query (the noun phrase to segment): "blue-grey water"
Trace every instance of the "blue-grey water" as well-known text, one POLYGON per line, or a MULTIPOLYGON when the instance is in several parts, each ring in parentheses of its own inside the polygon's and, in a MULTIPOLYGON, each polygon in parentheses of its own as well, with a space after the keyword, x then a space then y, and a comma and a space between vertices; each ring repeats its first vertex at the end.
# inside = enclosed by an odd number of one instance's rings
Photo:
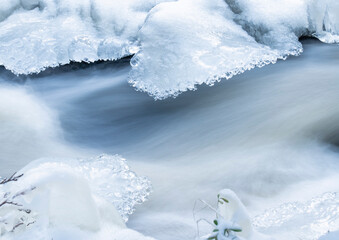
POLYGON ((275 206, 285 202, 306 200, 328 191, 338 191, 339 167, 339 49, 338 45, 327 45, 311 39, 303 40, 304 52, 300 57, 291 57, 286 60, 236 76, 230 80, 223 80, 212 87, 199 86, 197 91, 184 93, 174 99, 155 101, 145 93, 135 91, 128 83, 129 60, 91 64, 74 64, 27 77, 17 77, 2 68, 0 78, 0 175, 8 175, 33 160, 42 157, 66 157, 91 156, 100 153, 121 154, 138 174, 148 176, 153 183, 154 191, 148 202, 142 205, 130 219, 129 226, 141 232, 159 239, 185 239, 194 237, 195 225, 192 218, 193 202, 200 197, 213 202, 218 191, 223 188, 232 188, 242 199, 254 216, 268 207, 275 206))

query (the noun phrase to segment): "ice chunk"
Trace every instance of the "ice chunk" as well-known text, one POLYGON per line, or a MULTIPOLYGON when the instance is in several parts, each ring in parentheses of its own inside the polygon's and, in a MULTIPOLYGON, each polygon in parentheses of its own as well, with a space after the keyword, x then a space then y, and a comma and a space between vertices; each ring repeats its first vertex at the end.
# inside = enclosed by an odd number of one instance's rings
POLYGON ((125 160, 119 156, 102 155, 92 159, 81 159, 79 169, 90 182, 92 188, 97 194, 113 204, 126 222, 129 215, 133 213, 135 209, 135 205, 140 204, 147 200, 148 197, 152 190, 150 181, 145 177, 139 177, 132 171, 130 169, 125 160))

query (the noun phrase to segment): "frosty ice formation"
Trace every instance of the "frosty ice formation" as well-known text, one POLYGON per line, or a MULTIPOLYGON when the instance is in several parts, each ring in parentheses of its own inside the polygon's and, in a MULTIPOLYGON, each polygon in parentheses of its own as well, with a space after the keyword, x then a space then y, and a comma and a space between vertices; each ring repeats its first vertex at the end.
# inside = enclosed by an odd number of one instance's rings
POLYGON ((132 68, 129 81, 137 90, 145 91, 156 99, 162 99, 176 96, 182 92, 195 89, 197 85, 205 83, 211 85, 223 78, 229 78, 250 69, 274 63, 279 59, 284 59, 289 55, 299 55, 302 51, 302 45, 297 39, 302 36, 312 36, 328 43, 339 43, 339 2, 335 0, 208 0, 127 0, 123 1, 85 0, 3 0, 0 9, 0 64, 16 74, 26 74, 37 73, 47 68, 67 64, 71 62, 94 62, 100 60, 116 60, 126 56, 134 56, 131 61, 132 68))

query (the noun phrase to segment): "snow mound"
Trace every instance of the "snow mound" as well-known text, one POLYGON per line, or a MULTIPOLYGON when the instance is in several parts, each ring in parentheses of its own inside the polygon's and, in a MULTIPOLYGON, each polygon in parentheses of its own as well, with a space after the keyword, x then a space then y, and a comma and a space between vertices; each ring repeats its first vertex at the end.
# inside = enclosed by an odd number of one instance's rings
POLYGON ((149 181, 142 177, 138 177, 129 169, 124 160, 117 156, 102 155, 95 159, 83 160, 57 160, 47 159, 33 162, 20 171, 16 176, 21 176, 15 181, 0 185, 0 203, 6 202, 0 207, 0 233, 1 239, 58 239, 62 240, 73 239, 112 239, 151 240, 132 230, 126 228, 125 223, 128 214, 132 213, 135 204, 145 201, 151 190, 149 181))

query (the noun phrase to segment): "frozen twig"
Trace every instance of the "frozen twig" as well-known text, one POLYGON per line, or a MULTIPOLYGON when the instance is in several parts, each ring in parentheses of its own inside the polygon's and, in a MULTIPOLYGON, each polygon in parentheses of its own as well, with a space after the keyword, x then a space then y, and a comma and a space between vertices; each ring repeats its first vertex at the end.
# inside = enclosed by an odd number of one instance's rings
MULTIPOLYGON (((11 214, 1 219, 0 224, 8 225, 12 222, 13 226, 10 226, 11 230, 8 232, 13 232, 21 226, 28 226, 36 222, 34 221, 27 222, 28 218, 24 215, 28 215, 32 213, 31 209, 24 208, 23 204, 20 204, 19 197, 26 195, 30 192, 37 188, 35 187, 31 187, 17 192, 5 191, 2 195, 2 199, 0 196, 0 209, 8 206, 12 206, 13 208, 10 213, 11 214)), ((17 173, 15 173, 8 178, 5 178, 0 181, 0 185, 4 186, 5 185, 11 182, 17 182, 24 174, 17 175, 17 173)))
MULTIPOLYGON (((241 239, 236 236, 236 233, 241 232, 242 232, 242 228, 239 226, 233 221, 226 221, 220 212, 215 208, 205 201, 201 199, 199 199, 195 202, 193 210, 193 216, 197 226, 197 239, 214 240, 228 239, 231 240, 237 240, 241 239), (201 218, 197 219, 195 214, 205 209, 209 209, 213 211, 216 215, 216 217, 213 222, 211 222, 205 218, 201 218), (199 222, 205 222, 212 226, 213 228, 212 233, 208 234, 207 236, 201 237, 200 236, 199 222), (200 202, 204 205, 199 209, 197 209, 197 205, 199 201, 200 202)), ((222 197, 219 195, 217 196, 218 200, 218 204, 226 204, 230 202, 227 199, 222 197)))
POLYGON ((9 182, 16 181, 24 175, 22 174, 21 174, 17 176, 14 176, 18 173, 16 172, 8 178, 5 178, 0 181, 0 185, 3 185, 9 182))

